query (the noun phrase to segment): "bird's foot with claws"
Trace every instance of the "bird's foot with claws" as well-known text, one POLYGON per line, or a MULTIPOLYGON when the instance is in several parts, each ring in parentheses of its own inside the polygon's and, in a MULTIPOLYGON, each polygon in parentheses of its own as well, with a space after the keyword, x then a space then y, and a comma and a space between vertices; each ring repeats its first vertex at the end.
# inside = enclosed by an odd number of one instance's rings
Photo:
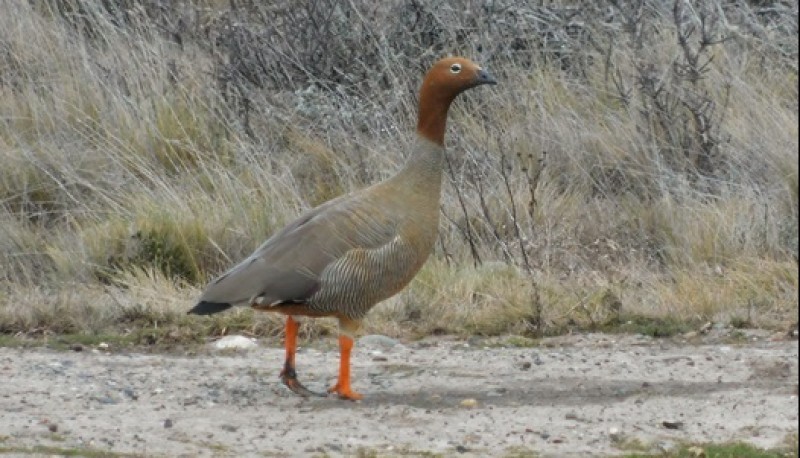
POLYGON ((305 397, 323 397, 327 394, 312 391, 306 388, 298 379, 294 367, 287 363, 284 367, 280 374, 281 380, 290 390, 299 395, 305 397))

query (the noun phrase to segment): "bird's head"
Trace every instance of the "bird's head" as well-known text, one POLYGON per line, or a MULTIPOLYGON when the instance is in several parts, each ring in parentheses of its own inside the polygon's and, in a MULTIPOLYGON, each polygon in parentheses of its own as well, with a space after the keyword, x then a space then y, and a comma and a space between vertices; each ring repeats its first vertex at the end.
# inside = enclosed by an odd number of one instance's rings
POLYGON ((487 71, 471 60, 461 57, 447 57, 436 62, 425 75, 420 92, 420 108, 418 128, 419 134, 439 144, 443 144, 447 113, 451 103, 459 94, 468 89, 485 84, 493 85, 497 83, 493 76, 487 71))
POLYGON ((448 57, 440 60, 435 63, 426 74, 423 84, 423 89, 428 88, 437 92, 444 96, 449 96, 453 98, 465 90, 484 84, 498 84, 493 76, 474 62, 468 59, 461 57, 448 57))

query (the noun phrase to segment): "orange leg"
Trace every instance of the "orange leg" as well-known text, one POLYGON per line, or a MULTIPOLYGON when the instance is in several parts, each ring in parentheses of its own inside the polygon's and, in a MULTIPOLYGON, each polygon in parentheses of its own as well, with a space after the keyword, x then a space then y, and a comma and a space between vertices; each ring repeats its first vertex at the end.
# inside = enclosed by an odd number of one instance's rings
POLYGON ((345 335, 339 335, 340 354, 340 365, 338 382, 327 391, 330 393, 337 393, 342 398, 352 400, 357 400, 362 399, 362 395, 352 390, 350 383, 350 356, 353 345, 353 339, 345 335))
POLYGON ((286 357, 283 369, 280 374, 282 380, 285 385, 294 392, 302 396, 320 395, 309 390, 302 385, 297 378, 295 367, 295 359, 297 344, 297 336, 299 324, 291 315, 287 317, 285 332, 285 341, 286 357))

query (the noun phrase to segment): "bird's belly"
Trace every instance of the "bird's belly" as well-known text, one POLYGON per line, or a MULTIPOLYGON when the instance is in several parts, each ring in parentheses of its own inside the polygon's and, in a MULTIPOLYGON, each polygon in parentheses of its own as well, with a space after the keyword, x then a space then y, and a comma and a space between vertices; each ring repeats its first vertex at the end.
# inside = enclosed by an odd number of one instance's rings
POLYGON ((341 313, 352 319, 361 319, 375 304, 394 295, 403 289, 413 278, 427 259, 427 253, 422 255, 408 246, 398 243, 397 245, 391 244, 376 250, 354 250, 341 258, 326 269, 321 277, 321 287, 309 300, 311 307, 316 310, 327 313, 341 313))

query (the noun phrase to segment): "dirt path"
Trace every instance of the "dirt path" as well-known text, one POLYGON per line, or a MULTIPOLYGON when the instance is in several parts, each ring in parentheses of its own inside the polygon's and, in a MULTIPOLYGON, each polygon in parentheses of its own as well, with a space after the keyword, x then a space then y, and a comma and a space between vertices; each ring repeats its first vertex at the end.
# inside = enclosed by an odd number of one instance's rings
MULTIPOLYGON (((755 333, 743 344, 719 343, 692 345, 634 336, 589 335, 554 338, 532 348, 506 348, 447 340, 431 340, 391 346, 392 340, 370 336, 354 352, 354 388, 367 396, 359 403, 324 398, 300 399, 280 386, 277 374, 283 359, 281 348, 259 347, 244 351, 187 356, 116 353, 110 350, 56 351, 45 349, 0 348, 0 450, 23 451, 41 444, 67 449, 91 449, 153 456, 267 455, 354 454, 360 450, 392 455, 407 452, 435 452, 447 455, 485 456, 514 451, 532 451, 544 455, 614 454, 639 442, 652 449, 674 447, 678 441, 746 441, 762 446, 778 446, 798 430, 798 341, 769 339, 768 335, 755 333)), ((306 348, 298 356, 298 373, 309 388, 321 390, 334 378, 339 356, 334 348, 322 350, 306 348)))

